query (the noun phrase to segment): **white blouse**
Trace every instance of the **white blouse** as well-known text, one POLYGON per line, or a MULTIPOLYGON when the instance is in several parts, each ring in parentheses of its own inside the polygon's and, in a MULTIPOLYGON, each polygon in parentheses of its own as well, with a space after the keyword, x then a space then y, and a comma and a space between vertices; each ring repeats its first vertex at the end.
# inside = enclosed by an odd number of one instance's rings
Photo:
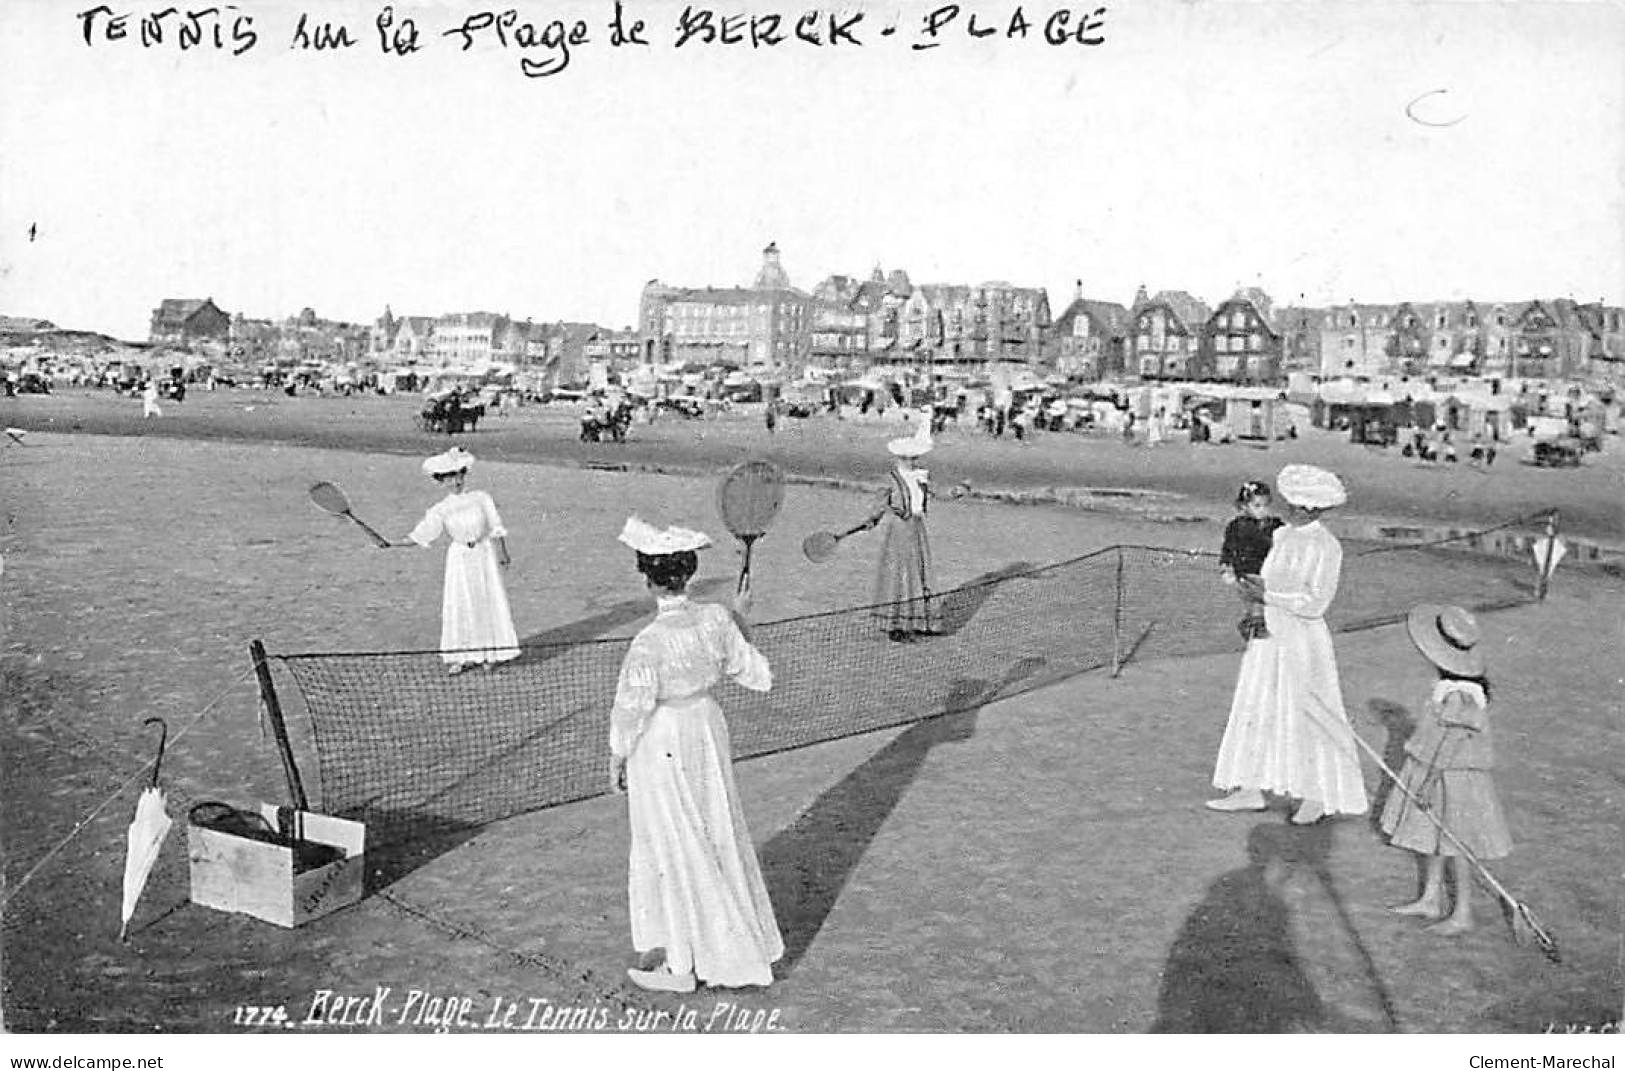
POLYGON ((611 720, 611 750, 617 757, 629 755, 657 707, 703 696, 726 675, 752 691, 770 691, 773 676, 766 658, 744 638, 730 612, 722 605, 690 602, 686 596, 659 598, 657 618, 637 634, 628 651, 619 676, 611 720))
POLYGON ((1337 539, 1316 520, 1300 527, 1282 526, 1274 531, 1272 548, 1262 568, 1265 603, 1298 617, 1312 619, 1322 618, 1336 594, 1340 577, 1342 549, 1337 539))
POLYGON ((488 538, 505 538, 507 535, 491 495, 481 490, 450 494, 432 506, 408 536, 411 541, 425 547, 430 547, 440 535, 444 534, 454 542, 469 545, 488 538))

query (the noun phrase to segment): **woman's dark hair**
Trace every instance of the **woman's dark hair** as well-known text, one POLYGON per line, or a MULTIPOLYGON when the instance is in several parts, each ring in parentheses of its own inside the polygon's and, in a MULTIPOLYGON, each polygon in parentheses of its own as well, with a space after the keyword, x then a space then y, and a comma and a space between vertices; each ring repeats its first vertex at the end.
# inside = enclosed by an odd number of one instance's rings
POLYGON ((1268 483, 1254 480, 1245 482, 1238 491, 1236 498, 1236 506, 1243 506, 1256 499, 1272 499, 1271 489, 1268 483))
POLYGON ((1491 696, 1490 684, 1486 675, 1471 676, 1453 673, 1440 667, 1436 667, 1442 680, 1457 681, 1474 684, 1480 687, 1487 701, 1491 696))
POLYGON ((667 591, 676 592, 682 591, 698 568, 698 554, 692 550, 665 554, 648 554, 637 552, 637 569, 654 585, 667 591))

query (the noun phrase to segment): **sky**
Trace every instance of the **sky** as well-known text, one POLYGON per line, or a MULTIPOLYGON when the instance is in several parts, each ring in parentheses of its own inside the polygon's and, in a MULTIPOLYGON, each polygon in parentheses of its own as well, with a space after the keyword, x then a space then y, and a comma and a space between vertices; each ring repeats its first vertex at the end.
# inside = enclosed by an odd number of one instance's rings
MULTIPOLYGON (((825 275, 904 269, 915 283, 1005 282, 1046 288, 1058 314, 1081 279, 1086 297, 1129 303, 1138 285, 1222 300, 1239 285, 1262 286, 1279 304, 1555 297, 1625 302, 1625 3, 1206 1, 1113 3, 1098 17, 1100 45, 1044 43, 1044 20, 1063 10, 1074 28, 1099 5, 967 1, 934 39, 921 27, 938 2, 845 4, 861 45, 675 43, 683 2, 624 0, 625 24, 643 19, 648 46, 609 44, 613 0, 509 4, 540 33, 552 19, 582 19, 587 29, 561 72, 527 78, 520 58, 557 63, 557 48, 504 46, 485 28, 465 52, 448 30, 487 10, 480 2, 392 6, 419 29, 418 52, 386 56, 373 23, 383 3, 310 2, 315 19, 349 27, 354 48, 318 51, 293 47, 301 7, 281 0, 238 0, 227 16, 248 19, 255 43, 235 57, 229 18, 219 48, 140 43, 138 18, 172 5, 114 0, 111 11, 130 15, 125 39, 106 40, 107 15, 81 20, 92 0, 8 0, 0 10, 0 311, 140 339, 160 299, 212 297, 225 311, 280 319, 308 306, 332 320, 484 310, 524 317, 632 325, 641 288, 652 277, 676 286, 749 285, 771 240, 794 284, 809 291, 825 275), (1008 31, 1018 9, 1031 26, 1025 37, 1008 31)), ((795 16, 809 7, 769 0, 718 0, 717 13, 795 16)))

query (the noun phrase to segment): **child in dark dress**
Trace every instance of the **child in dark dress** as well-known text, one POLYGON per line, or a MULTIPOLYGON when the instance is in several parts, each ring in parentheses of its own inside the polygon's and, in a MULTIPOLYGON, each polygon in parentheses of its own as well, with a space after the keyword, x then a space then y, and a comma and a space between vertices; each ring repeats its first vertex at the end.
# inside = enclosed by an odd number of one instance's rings
MULTIPOLYGON (((1263 481, 1247 481, 1238 492, 1236 503, 1239 513, 1226 526, 1220 558, 1224 581, 1233 585, 1240 577, 1258 577, 1271 548, 1275 529, 1283 524, 1282 520, 1269 512, 1272 500, 1271 488, 1263 481)), ((1246 612, 1237 629, 1245 640, 1268 636, 1263 604, 1245 600, 1246 612)))

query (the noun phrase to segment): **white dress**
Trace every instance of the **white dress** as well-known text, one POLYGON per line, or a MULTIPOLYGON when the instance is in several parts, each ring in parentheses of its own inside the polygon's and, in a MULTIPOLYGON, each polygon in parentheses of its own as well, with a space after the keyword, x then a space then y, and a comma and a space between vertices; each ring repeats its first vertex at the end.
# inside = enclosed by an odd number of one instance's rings
POLYGON ((1218 754, 1213 782, 1220 789, 1257 789, 1319 802, 1326 813, 1364 814, 1368 803, 1343 702, 1331 634, 1323 616, 1336 593, 1343 553, 1337 539, 1317 521, 1300 527, 1278 527, 1261 573, 1265 589, 1264 615, 1269 635, 1250 641, 1243 658, 1228 723, 1218 754))
POLYGON ((712 986, 770 985, 772 964, 783 955, 784 947, 735 787, 729 733, 723 713, 708 691, 725 676, 754 691, 769 691, 773 679, 766 659, 745 639, 725 607, 661 597, 658 616, 632 641, 619 677, 609 739, 613 754, 626 758, 630 830, 629 901, 633 946, 640 953, 663 947, 668 969, 677 974, 692 973, 712 986))
POLYGON ((449 539, 444 582, 440 650, 446 663, 500 662, 518 657, 520 651, 493 539, 507 535, 490 494, 479 490, 451 494, 432 506, 408 536, 411 541, 427 548, 443 535, 449 539))

